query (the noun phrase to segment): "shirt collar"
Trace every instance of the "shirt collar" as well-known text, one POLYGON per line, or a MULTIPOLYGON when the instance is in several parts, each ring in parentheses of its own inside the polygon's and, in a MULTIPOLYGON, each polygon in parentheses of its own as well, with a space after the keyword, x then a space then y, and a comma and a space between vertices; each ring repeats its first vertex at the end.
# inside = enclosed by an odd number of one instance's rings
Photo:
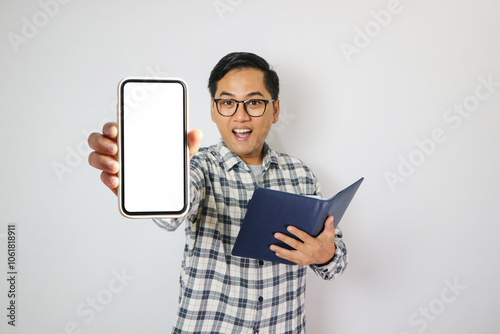
MULTIPOLYGON (((230 150, 221 138, 216 146, 216 150, 220 155, 222 159, 223 165, 226 170, 229 170, 240 163, 245 169, 249 169, 245 162, 235 153, 230 150)), ((263 152, 264 150, 263 167, 264 171, 268 169, 271 164, 274 164, 279 167, 278 158, 277 153, 270 148, 266 143, 264 143, 263 152)))

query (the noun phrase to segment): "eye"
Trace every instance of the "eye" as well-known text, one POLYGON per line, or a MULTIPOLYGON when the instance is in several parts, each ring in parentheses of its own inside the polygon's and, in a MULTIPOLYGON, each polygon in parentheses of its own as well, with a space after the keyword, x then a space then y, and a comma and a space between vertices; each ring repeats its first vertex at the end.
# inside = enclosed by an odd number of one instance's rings
POLYGON ((223 106, 228 107, 230 107, 234 105, 234 101, 233 101, 229 99, 225 100, 221 100, 220 102, 223 106))
POLYGON ((254 107, 258 107, 262 105, 264 103, 261 100, 253 99, 246 102, 247 106, 254 107))

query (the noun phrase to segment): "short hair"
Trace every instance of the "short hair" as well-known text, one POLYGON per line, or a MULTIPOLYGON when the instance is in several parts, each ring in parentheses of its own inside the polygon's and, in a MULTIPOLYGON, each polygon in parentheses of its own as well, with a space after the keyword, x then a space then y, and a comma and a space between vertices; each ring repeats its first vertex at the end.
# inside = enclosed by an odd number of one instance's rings
POLYGON ((226 55, 217 63, 211 72, 208 82, 208 87, 211 97, 214 99, 218 82, 230 71, 234 69, 243 69, 252 68, 260 70, 264 73, 264 81, 266 88, 269 92, 274 100, 278 100, 279 90, 279 79, 277 74, 270 66, 266 60, 256 54, 245 52, 234 52, 226 55))

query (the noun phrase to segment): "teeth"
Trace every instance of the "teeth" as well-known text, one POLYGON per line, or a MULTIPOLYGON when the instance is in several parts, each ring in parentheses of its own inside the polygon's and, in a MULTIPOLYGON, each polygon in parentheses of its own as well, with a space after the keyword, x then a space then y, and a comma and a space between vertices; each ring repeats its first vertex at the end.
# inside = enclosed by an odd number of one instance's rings
POLYGON ((251 130, 249 129, 234 129, 233 131, 237 133, 244 133, 251 132, 251 130))

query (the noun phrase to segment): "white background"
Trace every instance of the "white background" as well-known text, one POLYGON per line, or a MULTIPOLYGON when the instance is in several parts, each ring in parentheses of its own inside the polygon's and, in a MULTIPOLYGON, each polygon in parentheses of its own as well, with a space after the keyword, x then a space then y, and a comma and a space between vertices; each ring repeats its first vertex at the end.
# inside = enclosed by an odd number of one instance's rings
POLYGON ((170 76, 184 78, 190 87, 190 127, 204 130, 203 145, 215 144, 219 136, 209 114, 208 76, 215 63, 230 51, 252 51, 266 58, 280 74, 282 115, 269 136, 270 146, 303 159, 321 180, 324 195, 328 197, 364 175, 365 180, 341 222, 350 258, 349 270, 335 282, 324 282, 311 275, 308 284, 308 332, 329 334, 492 333, 499 331, 500 290, 498 286, 500 230, 500 175, 500 115, 500 4, 494 0, 416 1, 297 1, 230 0, 212 1, 70 1, 66 3, 4 0, 0 5, 0 276, 0 333, 169 333, 175 316, 178 293, 178 275, 184 239, 183 227, 171 234, 160 229, 150 220, 129 220, 119 216, 116 197, 100 183, 99 172, 88 166, 87 135, 116 117, 116 85, 125 76, 170 76), (6 232, 8 223, 17 223, 18 259, 16 327, 7 325, 7 247, 6 232), (465 103, 471 111, 458 117, 453 108, 465 103), (487 88, 481 80, 498 83, 487 88), (389 183, 387 175, 400 178, 389 183))

